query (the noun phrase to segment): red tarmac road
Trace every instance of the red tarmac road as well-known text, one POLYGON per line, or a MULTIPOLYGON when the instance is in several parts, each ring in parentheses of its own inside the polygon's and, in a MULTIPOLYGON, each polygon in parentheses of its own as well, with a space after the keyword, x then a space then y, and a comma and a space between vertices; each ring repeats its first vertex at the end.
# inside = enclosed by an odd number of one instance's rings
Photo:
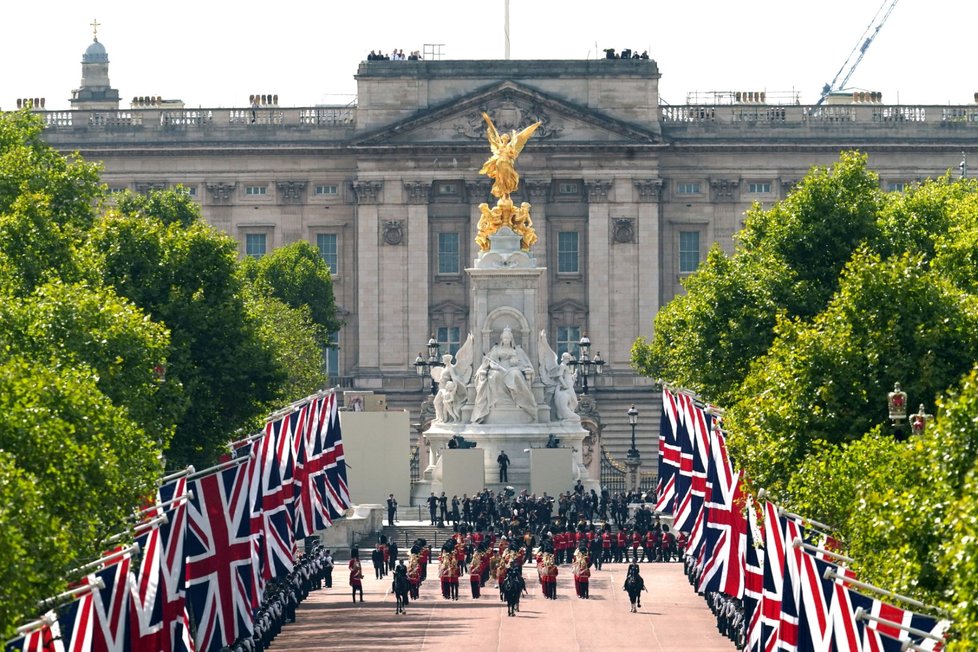
POLYGON ((715 621, 702 597, 696 595, 684 576, 681 564, 642 564, 641 571, 650 592, 644 593, 640 613, 630 613, 629 601, 623 590, 625 564, 605 564, 602 571, 592 571, 589 601, 576 598, 569 566, 561 566, 556 601, 543 598, 533 565, 524 568, 529 596, 523 596, 520 614, 509 618, 493 581, 488 582, 480 599, 474 600, 466 577, 461 583, 458 602, 442 599, 435 563, 428 567, 428 580, 421 586, 420 599, 408 606, 406 615, 396 615, 390 576, 376 581, 370 562, 365 563, 364 602, 352 603, 345 567, 336 566, 333 588, 315 591, 299 606, 296 623, 287 624, 270 649, 297 652, 312 650, 393 650, 471 652, 517 652, 525 650, 533 652, 614 651, 733 652, 734 646, 716 631, 715 621))

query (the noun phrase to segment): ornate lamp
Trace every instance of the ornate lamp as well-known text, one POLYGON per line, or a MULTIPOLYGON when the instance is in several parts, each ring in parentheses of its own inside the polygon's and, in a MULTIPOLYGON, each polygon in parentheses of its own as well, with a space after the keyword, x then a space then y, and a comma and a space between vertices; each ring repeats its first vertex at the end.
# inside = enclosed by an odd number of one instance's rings
POLYGON ((899 382, 894 384, 894 390, 888 393, 888 410, 889 418, 893 423, 894 428, 900 427, 902 421, 907 418, 907 394, 901 390, 899 382))
POLYGON ((579 342, 579 354, 577 359, 573 363, 577 369, 578 377, 581 383, 582 393, 587 395, 589 387, 588 378, 592 376, 600 375, 605 362, 601 357, 598 351, 593 358, 590 355, 591 342, 585 333, 581 338, 579 342))
POLYGON ((926 413, 924 404, 922 402, 919 407, 918 413, 911 415, 910 420, 911 427, 913 434, 920 435, 924 433, 933 415, 926 413))
MULTIPOLYGON (((427 344, 428 355, 427 359, 419 352, 414 362, 417 375, 422 379, 422 391, 424 388, 425 382, 425 378, 430 376, 430 369, 434 367, 443 366, 440 360, 439 353, 440 345, 432 334, 427 344)), ((431 394, 436 395, 438 388, 437 384, 432 378, 431 387, 431 394)))
POLYGON ((635 459, 639 458, 639 452, 636 447, 635 436, 638 414, 640 414, 633 403, 627 412, 627 414, 631 428, 631 448, 627 451, 626 455, 628 458, 635 459))

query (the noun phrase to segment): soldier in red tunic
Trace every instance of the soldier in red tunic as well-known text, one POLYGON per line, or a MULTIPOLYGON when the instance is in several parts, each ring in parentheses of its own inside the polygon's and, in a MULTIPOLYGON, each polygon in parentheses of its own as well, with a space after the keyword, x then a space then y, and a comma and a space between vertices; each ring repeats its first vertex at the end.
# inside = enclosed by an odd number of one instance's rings
POLYGON ((362 581, 363 575, 359 557, 359 550, 355 547, 351 549, 351 558, 349 564, 350 575, 349 580, 352 591, 353 602, 356 603, 356 596, 359 591, 361 604, 364 600, 363 595, 362 581))
POLYGON ((469 565, 470 569, 470 582, 472 595, 473 599, 477 599, 481 596, 480 589, 482 582, 481 572, 482 570, 482 560, 483 552, 476 550, 473 554, 469 565))
POLYGON ((615 562, 620 563, 624 560, 627 562, 627 547, 628 543, 627 534, 624 529, 619 529, 619 530, 616 536, 616 540, 617 546, 615 552, 615 562))

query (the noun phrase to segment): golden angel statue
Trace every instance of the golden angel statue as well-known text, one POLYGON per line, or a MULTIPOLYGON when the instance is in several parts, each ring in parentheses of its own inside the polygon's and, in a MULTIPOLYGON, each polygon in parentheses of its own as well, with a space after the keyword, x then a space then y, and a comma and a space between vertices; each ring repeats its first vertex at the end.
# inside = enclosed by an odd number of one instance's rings
POLYGON ((492 195, 498 199, 506 198, 517 189, 519 182, 519 175, 515 168, 515 162, 526 143, 532 135, 542 123, 537 122, 518 132, 514 129, 507 133, 499 134, 489 115, 483 111, 482 115, 488 126, 487 135, 493 154, 484 164, 479 173, 487 175, 495 181, 491 190, 492 195))

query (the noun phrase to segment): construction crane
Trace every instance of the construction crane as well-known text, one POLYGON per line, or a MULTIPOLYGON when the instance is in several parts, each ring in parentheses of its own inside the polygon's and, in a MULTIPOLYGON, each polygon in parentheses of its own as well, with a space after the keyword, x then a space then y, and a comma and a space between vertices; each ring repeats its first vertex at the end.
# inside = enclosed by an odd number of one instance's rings
POLYGON ((858 42, 831 82, 824 85, 820 97, 815 106, 820 106, 832 92, 843 90, 871 44, 897 4, 900 0, 885 0, 880 7, 858 42), (841 83, 837 81, 842 77, 841 83))

